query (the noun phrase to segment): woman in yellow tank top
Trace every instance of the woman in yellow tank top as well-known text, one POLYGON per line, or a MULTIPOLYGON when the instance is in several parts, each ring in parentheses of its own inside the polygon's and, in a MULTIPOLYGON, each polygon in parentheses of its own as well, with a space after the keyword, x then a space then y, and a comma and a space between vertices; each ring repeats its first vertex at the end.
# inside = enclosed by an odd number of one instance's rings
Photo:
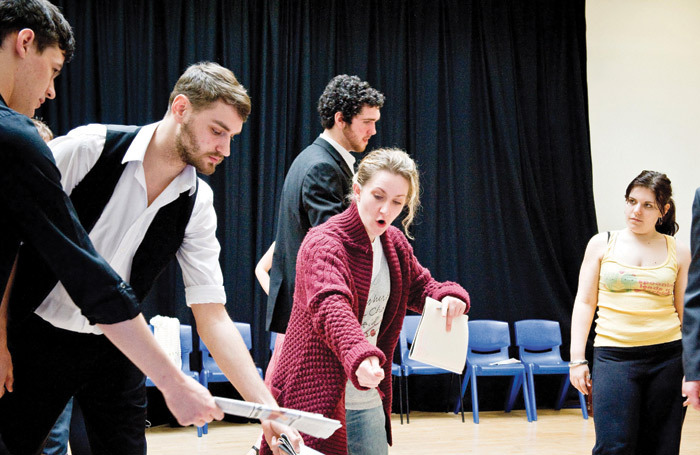
POLYGON ((570 377, 572 385, 587 395, 592 385, 585 349, 591 325, 597 308, 593 361, 593 376, 595 387, 593 406, 595 413, 596 443, 592 454, 679 454, 682 423, 685 415, 682 397, 681 329, 684 293, 690 257, 689 247, 676 242, 673 236, 678 230, 670 180, 666 175, 652 171, 643 171, 627 186, 625 212, 626 228, 620 231, 597 234, 589 241, 581 268, 578 289, 572 316, 570 377))

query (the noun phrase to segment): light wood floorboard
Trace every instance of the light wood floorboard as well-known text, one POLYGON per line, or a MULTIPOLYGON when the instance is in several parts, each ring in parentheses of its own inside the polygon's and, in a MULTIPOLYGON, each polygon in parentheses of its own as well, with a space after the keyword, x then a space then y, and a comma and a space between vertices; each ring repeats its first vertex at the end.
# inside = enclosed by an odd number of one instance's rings
MULTIPOLYGON (((566 409, 559 411, 538 409, 538 422, 527 423, 524 411, 514 411, 509 414, 497 411, 480 413, 480 425, 473 424, 471 413, 465 413, 466 422, 462 424, 460 416, 444 413, 411 412, 411 424, 400 425, 398 415, 392 415, 395 446, 390 448, 389 455, 464 454, 503 454, 574 455, 590 454, 595 438, 593 419, 583 420, 578 409, 566 409)), ((210 425, 209 434, 197 439, 195 428, 170 428, 166 426, 149 429, 147 433, 150 454, 187 455, 244 455, 259 434, 260 425, 217 422, 210 425)), ((683 430, 681 455, 700 455, 700 413, 691 409, 687 414, 683 430)))

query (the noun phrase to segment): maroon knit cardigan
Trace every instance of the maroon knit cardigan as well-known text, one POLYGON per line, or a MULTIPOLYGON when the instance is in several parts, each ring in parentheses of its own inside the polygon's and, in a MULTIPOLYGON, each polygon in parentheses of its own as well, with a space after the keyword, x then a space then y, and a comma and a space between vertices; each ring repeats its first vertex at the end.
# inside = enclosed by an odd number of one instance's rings
MULTIPOLYGON (((426 296, 440 300, 449 294, 466 302, 469 310, 469 295, 460 285, 450 282, 439 283, 432 278, 429 271, 419 264, 408 241, 397 228, 390 226, 380 238, 391 275, 391 291, 375 347, 366 340, 359 322, 365 310, 372 273, 373 255, 371 244, 360 218, 356 205, 352 204, 348 209, 309 231, 302 244, 297 259, 294 303, 280 358, 272 377, 272 390, 280 406, 318 413, 341 421, 344 425, 326 440, 303 435, 305 444, 327 455, 347 453, 344 400, 345 385, 348 377, 359 390, 368 390, 358 384, 355 372, 363 360, 371 356, 378 356, 386 377, 378 387, 386 415, 387 441, 392 443, 389 415, 392 403, 391 361, 407 307, 421 313, 426 296)), ((271 454, 268 446, 263 442, 260 454, 271 454)))

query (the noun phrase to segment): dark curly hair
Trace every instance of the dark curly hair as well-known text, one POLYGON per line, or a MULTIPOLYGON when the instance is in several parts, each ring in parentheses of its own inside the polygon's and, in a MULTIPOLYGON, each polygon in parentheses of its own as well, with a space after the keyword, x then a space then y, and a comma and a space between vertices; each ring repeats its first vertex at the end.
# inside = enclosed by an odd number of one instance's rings
POLYGON ((625 199, 627 200, 632 189, 636 187, 646 188, 652 191, 655 195, 657 207, 662 214, 656 226, 656 231, 668 235, 673 236, 678 231, 679 227, 675 220, 675 216, 676 210, 674 201, 672 198, 672 188, 670 179, 664 173, 648 170, 644 170, 628 184, 625 194, 625 199), (666 204, 669 204, 669 209, 664 211, 666 204))
POLYGON ((0 42, 4 41, 9 34, 27 28, 34 32, 36 45, 39 52, 43 52, 46 47, 57 45, 63 51, 66 63, 71 60, 75 47, 75 42, 72 30, 70 25, 56 6, 45 0, 0 0, 0 42))
POLYGON ((324 129, 328 129, 332 128, 335 122, 335 113, 340 111, 345 122, 351 123, 354 116, 358 114, 365 105, 380 108, 384 105, 384 95, 380 92, 370 86, 369 83, 362 81, 356 76, 350 76, 343 74, 335 77, 329 82, 319 100, 318 107, 321 123, 324 129))

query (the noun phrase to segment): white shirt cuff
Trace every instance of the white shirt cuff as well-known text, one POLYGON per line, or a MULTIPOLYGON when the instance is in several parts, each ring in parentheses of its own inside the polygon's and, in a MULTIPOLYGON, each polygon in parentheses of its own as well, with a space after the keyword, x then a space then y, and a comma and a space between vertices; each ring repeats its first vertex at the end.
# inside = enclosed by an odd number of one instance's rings
POLYGON ((186 297, 186 302, 188 306, 193 304, 216 303, 226 304, 226 296, 224 287, 217 285, 200 285, 198 286, 190 286, 185 289, 186 297))

